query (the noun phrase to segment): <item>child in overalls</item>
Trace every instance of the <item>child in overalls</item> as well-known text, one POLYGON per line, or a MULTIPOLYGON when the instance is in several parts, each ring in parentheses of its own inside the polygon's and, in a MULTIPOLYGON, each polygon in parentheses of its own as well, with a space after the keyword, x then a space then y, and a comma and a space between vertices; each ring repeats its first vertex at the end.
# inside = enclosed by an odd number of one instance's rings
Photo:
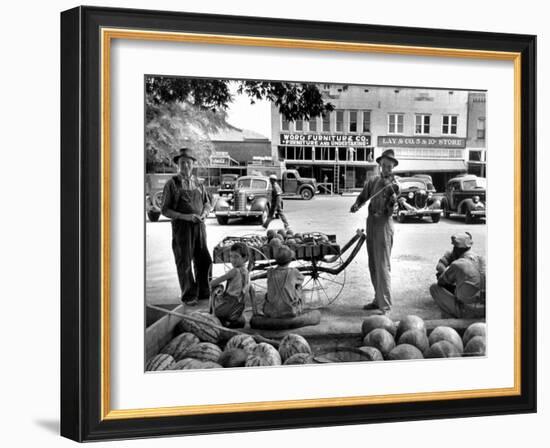
POLYGON ((245 303, 245 299, 252 291, 249 279, 249 273, 246 265, 248 258, 248 249, 246 245, 242 243, 234 243, 230 249, 230 262, 233 268, 223 275, 211 281, 210 285, 212 292, 216 286, 226 281, 226 285, 225 290, 222 296, 214 300, 214 314, 221 322, 225 326, 229 328, 241 328, 245 326, 245 320, 243 314, 245 303))

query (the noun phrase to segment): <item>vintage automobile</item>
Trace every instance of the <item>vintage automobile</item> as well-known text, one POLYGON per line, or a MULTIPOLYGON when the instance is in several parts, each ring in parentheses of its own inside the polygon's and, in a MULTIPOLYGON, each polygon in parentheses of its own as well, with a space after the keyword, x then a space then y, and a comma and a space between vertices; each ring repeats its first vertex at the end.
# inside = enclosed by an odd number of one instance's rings
POLYGON ((227 196, 232 195, 234 190, 235 184, 239 176, 238 174, 233 174, 230 173, 221 175, 221 180, 220 187, 218 190, 218 196, 227 196))
POLYGON ((145 181, 145 198, 146 212, 148 217, 151 222, 157 222, 161 214, 162 200, 164 186, 166 183, 175 173, 166 173, 160 174, 154 173, 156 174, 146 174, 145 181))
POLYGON ((216 203, 214 211, 217 220, 219 224, 224 225, 228 223, 231 218, 253 218, 261 224, 265 223, 269 214, 271 197, 271 185, 268 177, 262 176, 245 176, 238 178, 231 197, 220 197, 216 203))
POLYGON ((409 218, 419 218, 430 217, 435 224, 440 221, 442 211, 440 200, 434 196, 436 192, 431 180, 430 176, 417 175, 412 177, 396 177, 400 190, 397 202, 394 209, 394 218, 400 222, 404 222, 409 218))
POLYGON ((486 179, 475 175, 462 175, 449 180, 442 203, 443 213, 446 218, 453 214, 464 216, 466 225, 472 223, 476 220, 484 219, 486 216, 486 179))

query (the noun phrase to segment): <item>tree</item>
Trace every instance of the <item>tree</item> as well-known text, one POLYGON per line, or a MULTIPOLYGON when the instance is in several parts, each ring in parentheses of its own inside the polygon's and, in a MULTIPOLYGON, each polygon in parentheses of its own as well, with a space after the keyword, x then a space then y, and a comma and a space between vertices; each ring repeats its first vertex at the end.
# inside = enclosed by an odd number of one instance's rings
POLYGON ((199 159, 206 160, 214 149, 208 135, 222 128, 233 127, 227 121, 226 109, 232 101, 230 82, 238 82, 237 90, 239 94, 247 94, 252 104, 261 99, 272 101, 287 120, 292 121, 300 119, 306 120, 329 112, 334 109, 332 104, 324 102, 321 92, 315 84, 283 82, 253 81, 238 81, 175 77, 150 76, 145 79, 146 105, 145 142, 146 146, 147 172, 157 170, 161 167, 171 167, 171 156, 179 147, 188 146, 194 149, 199 159))

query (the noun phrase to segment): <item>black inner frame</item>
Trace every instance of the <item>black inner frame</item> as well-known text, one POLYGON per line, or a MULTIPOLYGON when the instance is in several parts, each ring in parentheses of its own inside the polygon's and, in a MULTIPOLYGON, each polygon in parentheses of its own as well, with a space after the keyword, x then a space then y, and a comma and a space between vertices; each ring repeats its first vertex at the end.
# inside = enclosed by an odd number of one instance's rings
POLYGON ((61 435, 79 441, 290 428, 534 412, 536 408, 536 244, 536 36, 527 35, 337 23, 121 9, 80 7, 61 13, 61 209, 61 435), (299 39, 305 39, 515 52, 521 53, 521 358, 521 395, 517 396, 349 406, 322 408, 114 420, 100 420, 101 393, 100 382, 101 279, 100 136, 101 72, 100 27, 299 39))

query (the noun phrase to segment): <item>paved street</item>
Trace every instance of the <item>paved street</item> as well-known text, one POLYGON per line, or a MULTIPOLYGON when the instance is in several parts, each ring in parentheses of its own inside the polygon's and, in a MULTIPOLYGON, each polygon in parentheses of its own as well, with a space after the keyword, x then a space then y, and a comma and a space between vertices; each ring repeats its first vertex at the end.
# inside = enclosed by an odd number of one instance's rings
MULTIPOLYGON (((392 275, 394 308, 392 315, 416 314, 426 319, 440 318, 440 312, 431 299, 428 288, 435 279, 435 266, 442 253, 450 248, 450 237, 454 232, 467 230, 473 235, 474 250, 481 255, 486 255, 486 226, 482 224, 465 225, 461 218, 442 219, 436 225, 426 218, 423 222, 413 221, 402 224, 394 222, 395 230, 392 258, 392 275)), ((349 209, 355 198, 351 196, 333 197, 316 196, 312 201, 285 200, 285 211, 294 232, 310 232, 315 231, 336 235, 338 244, 343 245, 354 235, 356 229, 365 227, 367 210, 365 206, 356 214, 349 213, 349 209)), ((156 223, 146 222, 146 303, 158 304, 179 303, 179 289, 171 247, 171 230, 169 220, 162 219, 156 223)), ((347 313, 359 312, 361 306, 373 299, 373 290, 368 273, 366 248, 364 246, 345 272, 345 280, 342 292, 333 306, 347 313)), ((241 221, 232 221, 228 226, 220 226, 213 217, 207 220, 208 243, 211 249, 226 236, 240 236, 253 233, 264 234, 259 225, 241 221)), ((214 267, 214 276, 224 273, 224 266, 219 264, 214 267)), ((270 228, 282 228, 282 223, 278 220, 271 223, 270 228)), ((343 278, 339 276, 336 281, 342 282, 343 278)))

